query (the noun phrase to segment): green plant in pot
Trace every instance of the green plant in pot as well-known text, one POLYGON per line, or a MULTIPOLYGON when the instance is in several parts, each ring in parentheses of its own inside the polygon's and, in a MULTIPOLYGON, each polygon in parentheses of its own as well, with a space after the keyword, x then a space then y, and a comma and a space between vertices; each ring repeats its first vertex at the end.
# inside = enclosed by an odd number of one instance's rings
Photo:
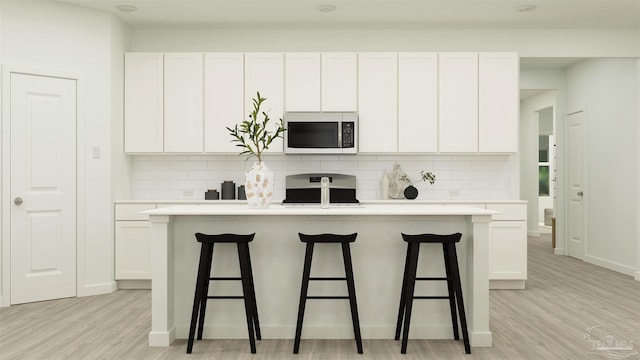
POLYGON ((233 128, 226 127, 232 137, 232 142, 237 142, 236 146, 243 148, 239 155, 247 155, 247 159, 255 156, 257 160, 250 169, 248 169, 245 175, 245 189, 247 201, 250 208, 266 208, 270 206, 273 193, 273 172, 263 163, 263 154, 269 147, 276 138, 281 138, 286 130, 282 117, 275 126, 270 126, 270 118, 266 111, 260 111, 263 104, 267 99, 263 97, 257 91, 256 98, 252 98, 253 108, 249 115, 249 119, 235 125, 233 128), (262 114, 262 120, 257 119, 262 114))
MULTIPOLYGON (((418 181, 413 181, 405 174, 399 179, 408 184, 404 190, 404 195, 406 199, 413 199, 417 198, 418 194, 418 189, 413 185, 418 181)), ((432 172, 420 171, 420 181, 428 182, 432 185, 435 183, 436 177, 432 172)))

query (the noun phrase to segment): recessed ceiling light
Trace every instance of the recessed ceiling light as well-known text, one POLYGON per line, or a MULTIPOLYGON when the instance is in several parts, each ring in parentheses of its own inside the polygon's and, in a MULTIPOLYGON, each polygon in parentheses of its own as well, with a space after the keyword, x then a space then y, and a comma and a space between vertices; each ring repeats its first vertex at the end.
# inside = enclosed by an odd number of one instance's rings
POLYGON ((516 7, 516 10, 519 12, 529 12, 533 11, 537 9, 537 6, 533 4, 524 4, 516 7))
POLYGON ((136 6, 123 4, 121 5, 117 5, 116 8, 117 9, 120 11, 129 13, 134 12, 138 9, 136 6))
POLYGON ((336 6, 334 5, 325 4, 321 4, 316 6, 316 10, 320 12, 332 12, 336 10, 336 6))

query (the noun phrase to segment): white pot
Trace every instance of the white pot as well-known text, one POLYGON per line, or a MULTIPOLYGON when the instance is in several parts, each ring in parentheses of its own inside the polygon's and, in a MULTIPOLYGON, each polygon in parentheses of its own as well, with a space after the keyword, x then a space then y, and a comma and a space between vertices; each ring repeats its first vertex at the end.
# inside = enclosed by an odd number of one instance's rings
POLYGON ((273 183, 274 176, 273 171, 268 168, 263 162, 255 162, 251 168, 246 171, 245 178, 245 189, 247 201, 250 208, 268 208, 272 200, 274 184, 273 183))

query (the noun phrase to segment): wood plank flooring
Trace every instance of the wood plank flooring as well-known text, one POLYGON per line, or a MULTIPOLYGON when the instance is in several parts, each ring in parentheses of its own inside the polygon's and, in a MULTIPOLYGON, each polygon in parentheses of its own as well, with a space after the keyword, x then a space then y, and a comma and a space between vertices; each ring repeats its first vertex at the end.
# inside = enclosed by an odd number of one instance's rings
MULTIPOLYGON (((570 258, 552 255, 549 236, 544 235, 539 238, 529 238, 529 277, 526 290, 491 290, 491 326, 494 342, 493 348, 472 348, 472 355, 465 355, 462 343, 451 340, 410 340, 407 355, 400 355, 400 343, 392 340, 363 340, 364 355, 356 354, 354 340, 302 340, 300 355, 292 355, 293 340, 263 340, 258 342, 257 355, 250 354, 247 340, 203 340, 195 343, 193 355, 185 354, 186 340, 179 340, 168 348, 151 348, 146 345, 150 328, 150 292, 142 290, 121 290, 112 294, 81 298, 65 299, 0 308, 0 359, 194 359, 244 359, 261 360, 284 359, 308 360, 361 359, 510 359, 606 359, 606 356, 586 354, 593 346, 584 336, 590 327, 601 326, 621 338, 633 342, 636 353, 640 351, 640 283, 629 277, 570 258)), ((634 354, 626 359, 640 359, 640 355, 634 354)))

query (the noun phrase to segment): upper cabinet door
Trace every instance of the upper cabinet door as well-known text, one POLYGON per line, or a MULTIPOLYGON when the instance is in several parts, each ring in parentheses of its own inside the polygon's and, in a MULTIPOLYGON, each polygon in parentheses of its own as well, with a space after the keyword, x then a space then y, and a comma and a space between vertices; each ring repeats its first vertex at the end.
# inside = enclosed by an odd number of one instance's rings
POLYGON ((124 126, 125 152, 137 153, 141 152, 152 153, 163 152, 163 53, 158 53, 125 53, 124 104, 124 113, 125 119, 124 126))
POLYGON ((439 152, 478 152, 478 53, 439 53, 439 152))
POLYGON ((518 152, 519 99, 519 59, 517 53, 479 53, 479 152, 518 152))
POLYGON ((285 56, 285 105, 286 111, 321 111, 320 99, 321 85, 321 62, 319 53, 287 53, 285 56))
POLYGON ((397 152, 397 80, 397 53, 360 53, 358 58, 359 68, 359 74, 358 78, 359 88, 359 152, 397 152))
POLYGON ((244 55, 240 53, 212 53, 205 55, 204 88, 205 110, 205 122, 204 126, 205 140, 205 152, 240 152, 239 148, 232 142, 232 138, 226 128, 231 128, 248 118, 244 111, 244 55))
POLYGON ((357 53, 322 53, 322 111, 357 111, 357 53))
POLYGON ((398 148, 400 152, 438 152, 438 53, 400 53, 399 57, 398 74, 398 148))
MULTIPOLYGON (((283 118, 284 104, 284 57, 282 53, 245 53, 245 112, 247 119, 250 112, 253 111, 253 104, 252 99, 256 98, 256 94, 259 90, 261 97, 266 98, 260 110, 267 113, 270 119, 270 131, 274 131, 280 119, 283 118)), ((268 152, 283 152, 283 140, 280 138, 273 141, 269 147, 268 152)), ((261 113, 257 119, 260 121, 264 120, 261 113)))
POLYGON ((165 100, 164 104, 165 118, 165 131, 164 136, 165 152, 203 152, 203 54, 199 53, 166 53, 165 58, 165 67, 164 71, 165 77, 165 100))

